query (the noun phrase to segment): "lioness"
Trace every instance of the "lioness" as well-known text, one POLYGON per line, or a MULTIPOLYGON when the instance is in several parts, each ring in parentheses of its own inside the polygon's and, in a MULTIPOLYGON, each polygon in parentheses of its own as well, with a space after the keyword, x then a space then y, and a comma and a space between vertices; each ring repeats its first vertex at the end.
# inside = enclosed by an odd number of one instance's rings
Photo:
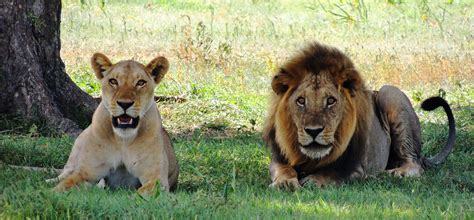
POLYGON ((83 182, 93 183, 104 178, 106 185, 113 187, 121 186, 135 188, 141 193, 149 193, 153 191, 157 182, 161 183, 161 188, 166 191, 172 190, 177 186, 178 166, 174 151, 169 137, 162 125, 161 117, 154 101, 154 89, 168 71, 169 63, 165 57, 158 57, 154 59, 146 66, 132 60, 122 61, 114 64, 103 54, 97 53, 90 59, 97 78, 102 83, 102 99, 93 116, 92 124, 79 135, 73 147, 68 160, 62 172, 58 177, 59 183, 53 190, 64 191, 83 182))
POLYGON ((363 79, 349 58, 337 49, 316 43, 312 43, 300 53, 289 60, 274 77, 271 84, 273 91, 271 102, 263 133, 264 140, 271 149, 271 159, 270 170, 272 181, 271 187, 298 187, 311 182, 318 186, 329 184, 336 184, 386 171, 397 176, 420 176, 425 168, 442 162, 452 150, 455 142, 455 124, 451 109, 444 99, 436 97, 425 100, 422 104, 423 109, 430 111, 442 105, 448 117, 449 127, 448 142, 439 154, 430 160, 421 156, 421 130, 419 120, 407 96, 397 88, 392 86, 383 86, 378 92, 366 89, 363 79))

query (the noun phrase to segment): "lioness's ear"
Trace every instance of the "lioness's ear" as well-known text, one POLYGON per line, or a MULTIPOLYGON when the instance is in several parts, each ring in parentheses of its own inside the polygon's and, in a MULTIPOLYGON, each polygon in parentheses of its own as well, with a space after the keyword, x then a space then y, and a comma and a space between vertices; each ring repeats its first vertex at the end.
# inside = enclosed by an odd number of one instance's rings
POLYGON ((348 89, 350 93, 353 98, 355 96, 355 92, 363 87, 363 82, 361 77, 357 70, 353 69, 348 69, 343 72, 338 80, 338 83, 344 88, 348 89))
POLYGON ((112 64, 110 60, 103 54, 99 53, 96 53, 92 56, 91 61, 91 65, 94 71, 95 71, 96 77, 100 80, 104 77, 107 71, 111 68, 112 64))
POLYGON ((158 84, 162 79, 167 72, 169 68, 169 64, 168 60, 164 57, 163 56, 159 56, 152 60, 146 67, 147 70, 151 75, 154 79, 156 84, 158 84))
POLYGON ((291 77, 285 69, 281 68, 278 74, 273 77, 271 85, 274 92, 278 95, 285 93, 288 90, 291 77))

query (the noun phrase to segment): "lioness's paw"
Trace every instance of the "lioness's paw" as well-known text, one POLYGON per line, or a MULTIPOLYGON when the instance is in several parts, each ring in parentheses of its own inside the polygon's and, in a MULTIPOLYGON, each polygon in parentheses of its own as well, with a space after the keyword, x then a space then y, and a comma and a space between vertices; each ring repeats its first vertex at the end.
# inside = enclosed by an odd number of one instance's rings
POLYGON ((143 186, 141 187, 137 190, 139 194, 144 195, 149 195, 153 194, 156 189, 155 190, 154 186, 147 186, 143 187, 143 186))
POLYGON ((272 188, 282 189, 280 188, 288 189, 296 189, 300 188, 300 185, 297 178, 288 178, 290 179, 284 178, 278 178, 269 186, 272 188))
POLYGON ((333 184, 336 184, 336 181, 328 177, 320 175, 310 175, 300 180, 299 183, 303 186, 309 184, 313 184, 318 187, 321 187, 333 184))
POLYGON ((67 189, 64 184, 61 183, 57 185, 52 189, 52 191, 60 193, 60 192, 64 192, 68 190, 67 189))

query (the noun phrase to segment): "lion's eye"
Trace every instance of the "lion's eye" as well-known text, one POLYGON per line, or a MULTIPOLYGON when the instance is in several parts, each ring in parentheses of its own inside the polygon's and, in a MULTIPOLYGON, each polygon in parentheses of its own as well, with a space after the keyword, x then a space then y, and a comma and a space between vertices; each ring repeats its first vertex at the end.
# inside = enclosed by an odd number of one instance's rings
POLYGON ((336 99, 333 97, 329 97, 327 100, 327 105, 328 107, 334 105, 336 103, 336 99))
POLYGON ((109 84, 113 86, 117 86, 118 85, 118 81, 116 79, 112 78, 110 79, 109 80, 109 84))
POLYGON ((305 104, 305 98, 303 97, 299 97, 296 101, 297 105, 301 106, 302 108, 305 104))
POLYGON ((144 80, 139 80, 136 85, 138 87, 143 87, 146 83, 146 81, 144 80))

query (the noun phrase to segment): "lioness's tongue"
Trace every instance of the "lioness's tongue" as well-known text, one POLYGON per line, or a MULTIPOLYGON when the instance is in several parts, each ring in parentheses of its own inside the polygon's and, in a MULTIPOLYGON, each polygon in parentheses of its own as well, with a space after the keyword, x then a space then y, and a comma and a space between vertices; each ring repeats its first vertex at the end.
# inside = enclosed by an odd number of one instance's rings
POLYGON ((119 124, 131 124, 132 122, 132 118, 128 116, 119 116, 118 119, 119 124))

